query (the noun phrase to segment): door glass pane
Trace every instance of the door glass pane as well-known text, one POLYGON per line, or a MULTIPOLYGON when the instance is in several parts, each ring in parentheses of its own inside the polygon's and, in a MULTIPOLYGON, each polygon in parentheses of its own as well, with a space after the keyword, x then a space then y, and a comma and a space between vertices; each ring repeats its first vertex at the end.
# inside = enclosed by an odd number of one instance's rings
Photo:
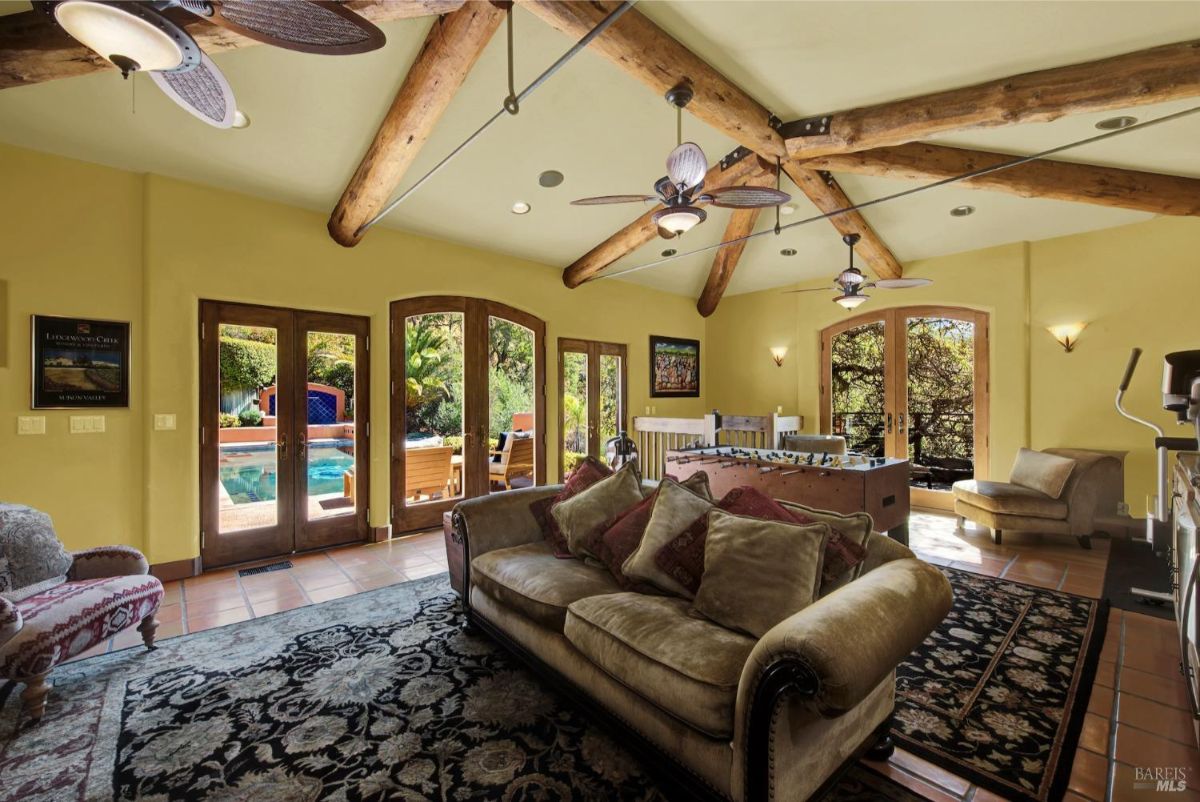
POLYGON ((463 313, 430 313, 405 318, 405 347, 406 405, 404 451, 405 473, 404 503, 409 506, 457 497, 462 495, 463 415, 464 382, 463 375, 463 313))
POLYGON ((218 441, 219 465, 219 532, 231 532, 275 525, 278 519, 277 490, 278 455, 276 418, 277 332, 275 328, 222 324, 219 328, 219 363, 220 403, 218 441))
POLYGON ((488 469, 490 490, 495 491, 532 486, 534 481, 535 435, 535 387, 534 334, 532 330, 502 318, 489 317, 489 430, 488 469))
POLYGON ((307 496, 307 518, 313 520, 354 514, 357 502, 355 456, 355 335, 342 333, 308 332, 306 338, 307 369, 306 404, 306 476, 304 480, 307 496))
POLYGON ((844 436, 851 451, 881 457, 885 455, 885 346, 885 324, 881 321, 858 326, 832 337, 831 350, 832 379, 831 386, 832 418, 832 433, 844 436))
POLYGON ((562 467, 564 475, 574 469, 587 454, 588 448, 589 415, 588 404, 587 354, 578 352, 564 352, 562 356, 563 372, 562 380, 563 394, 562 398, 563 406, 562 436, 563 440, 564 462, 562 467))
POLYGON ((621 416, 620 404, 622 395, 622 383, 621 357, 602 353, 599 364, 600 396, 599 422, 600 426, 600 460, 608 461, 605 446, 609 439, 617 436, 619 423, 621 416))
POLYGON ((973 322, 944 318, 909 318, 907 322, 907 434, 913 486, 948 491, 953 482, 974 477, 974 365, 975 335, 973 322))

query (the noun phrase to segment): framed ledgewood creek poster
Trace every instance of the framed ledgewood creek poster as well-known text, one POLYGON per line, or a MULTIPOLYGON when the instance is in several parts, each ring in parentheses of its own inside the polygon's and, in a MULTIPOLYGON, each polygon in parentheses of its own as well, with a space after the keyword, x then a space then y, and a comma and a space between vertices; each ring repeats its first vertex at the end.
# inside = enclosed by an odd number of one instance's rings
POLYGON ((674 338, 650 335, 650 397, 700 397, 700 342, 696 340, 674 338))
POLYGON ((32 336, 32 408, 72 408, 129 407, 130 354, 130 324, 125 322, 53 316, 33 315, 31 320, 32 336))

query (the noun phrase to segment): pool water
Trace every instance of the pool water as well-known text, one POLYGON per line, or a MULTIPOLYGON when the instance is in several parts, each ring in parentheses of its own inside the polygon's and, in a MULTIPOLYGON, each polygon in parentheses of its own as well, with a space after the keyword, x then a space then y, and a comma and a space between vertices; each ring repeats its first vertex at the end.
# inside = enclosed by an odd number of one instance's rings
MULTIPOLYGON (((223 452, 220 457, 219 475, 221 482, 235 505, 276 499, 277 463, 275 450, 240 450, 223 452)), ((343 494, 343 473, 354 465, 352 446, 345 451, 337 445, 315 445, 308 450, 308 496, 343 494)))

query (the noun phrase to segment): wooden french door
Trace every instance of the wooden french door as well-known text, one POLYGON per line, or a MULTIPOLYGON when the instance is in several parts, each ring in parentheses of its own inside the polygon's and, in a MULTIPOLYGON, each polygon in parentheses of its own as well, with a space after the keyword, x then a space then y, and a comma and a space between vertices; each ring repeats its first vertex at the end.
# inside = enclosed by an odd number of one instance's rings
POLYGON ((835 324, 822 331, 821 432, 846 436, 850 449, 873 455, 909 459, 911 499, 914 505, 947 509, 953 506, 949 486, 960 478, 986 478, 989 448, 989 326, 987 313, 963 308, 936 306, 914 306, 870 312, 835 324))
POLYGON ((607 440, 626 428, 627 406, 627 347, 621 344, 566 338, 558 338, 559 378, 559 475, 560 481, 585 455, 605 459, 603 448, 607 440))
POLYGON ((220 302, 201 301, 200 473, 201 481, 201 557, 208 568, 367 539, 368 532, 369 464, 369 320, 363 317, 220 302))
POLYGON ((458 296, 427 296, 396 301, 391 304, 391 518, 394 533, 439 527, 443 515, 459 501, 508 487, 545 483, 545 322, 521 310, 490 300, 458 296), (533 449, 514 449, 514 439, 532 439, 533 449), (508 463, 519 451, 521 464, 508 463))

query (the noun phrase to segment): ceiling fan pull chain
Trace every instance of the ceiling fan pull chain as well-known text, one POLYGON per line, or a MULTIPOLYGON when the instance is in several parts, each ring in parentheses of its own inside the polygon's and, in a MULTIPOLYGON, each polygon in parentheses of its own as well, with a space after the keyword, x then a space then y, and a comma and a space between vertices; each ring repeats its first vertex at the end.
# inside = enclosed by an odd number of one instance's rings
POLYGON ((513 5, 509 4, 506 17, 508 94, 503 103, 504 108, 510 115, 517 115, 519 111, 519 101, 515 90, 514 69, 513 13, 513 5))

